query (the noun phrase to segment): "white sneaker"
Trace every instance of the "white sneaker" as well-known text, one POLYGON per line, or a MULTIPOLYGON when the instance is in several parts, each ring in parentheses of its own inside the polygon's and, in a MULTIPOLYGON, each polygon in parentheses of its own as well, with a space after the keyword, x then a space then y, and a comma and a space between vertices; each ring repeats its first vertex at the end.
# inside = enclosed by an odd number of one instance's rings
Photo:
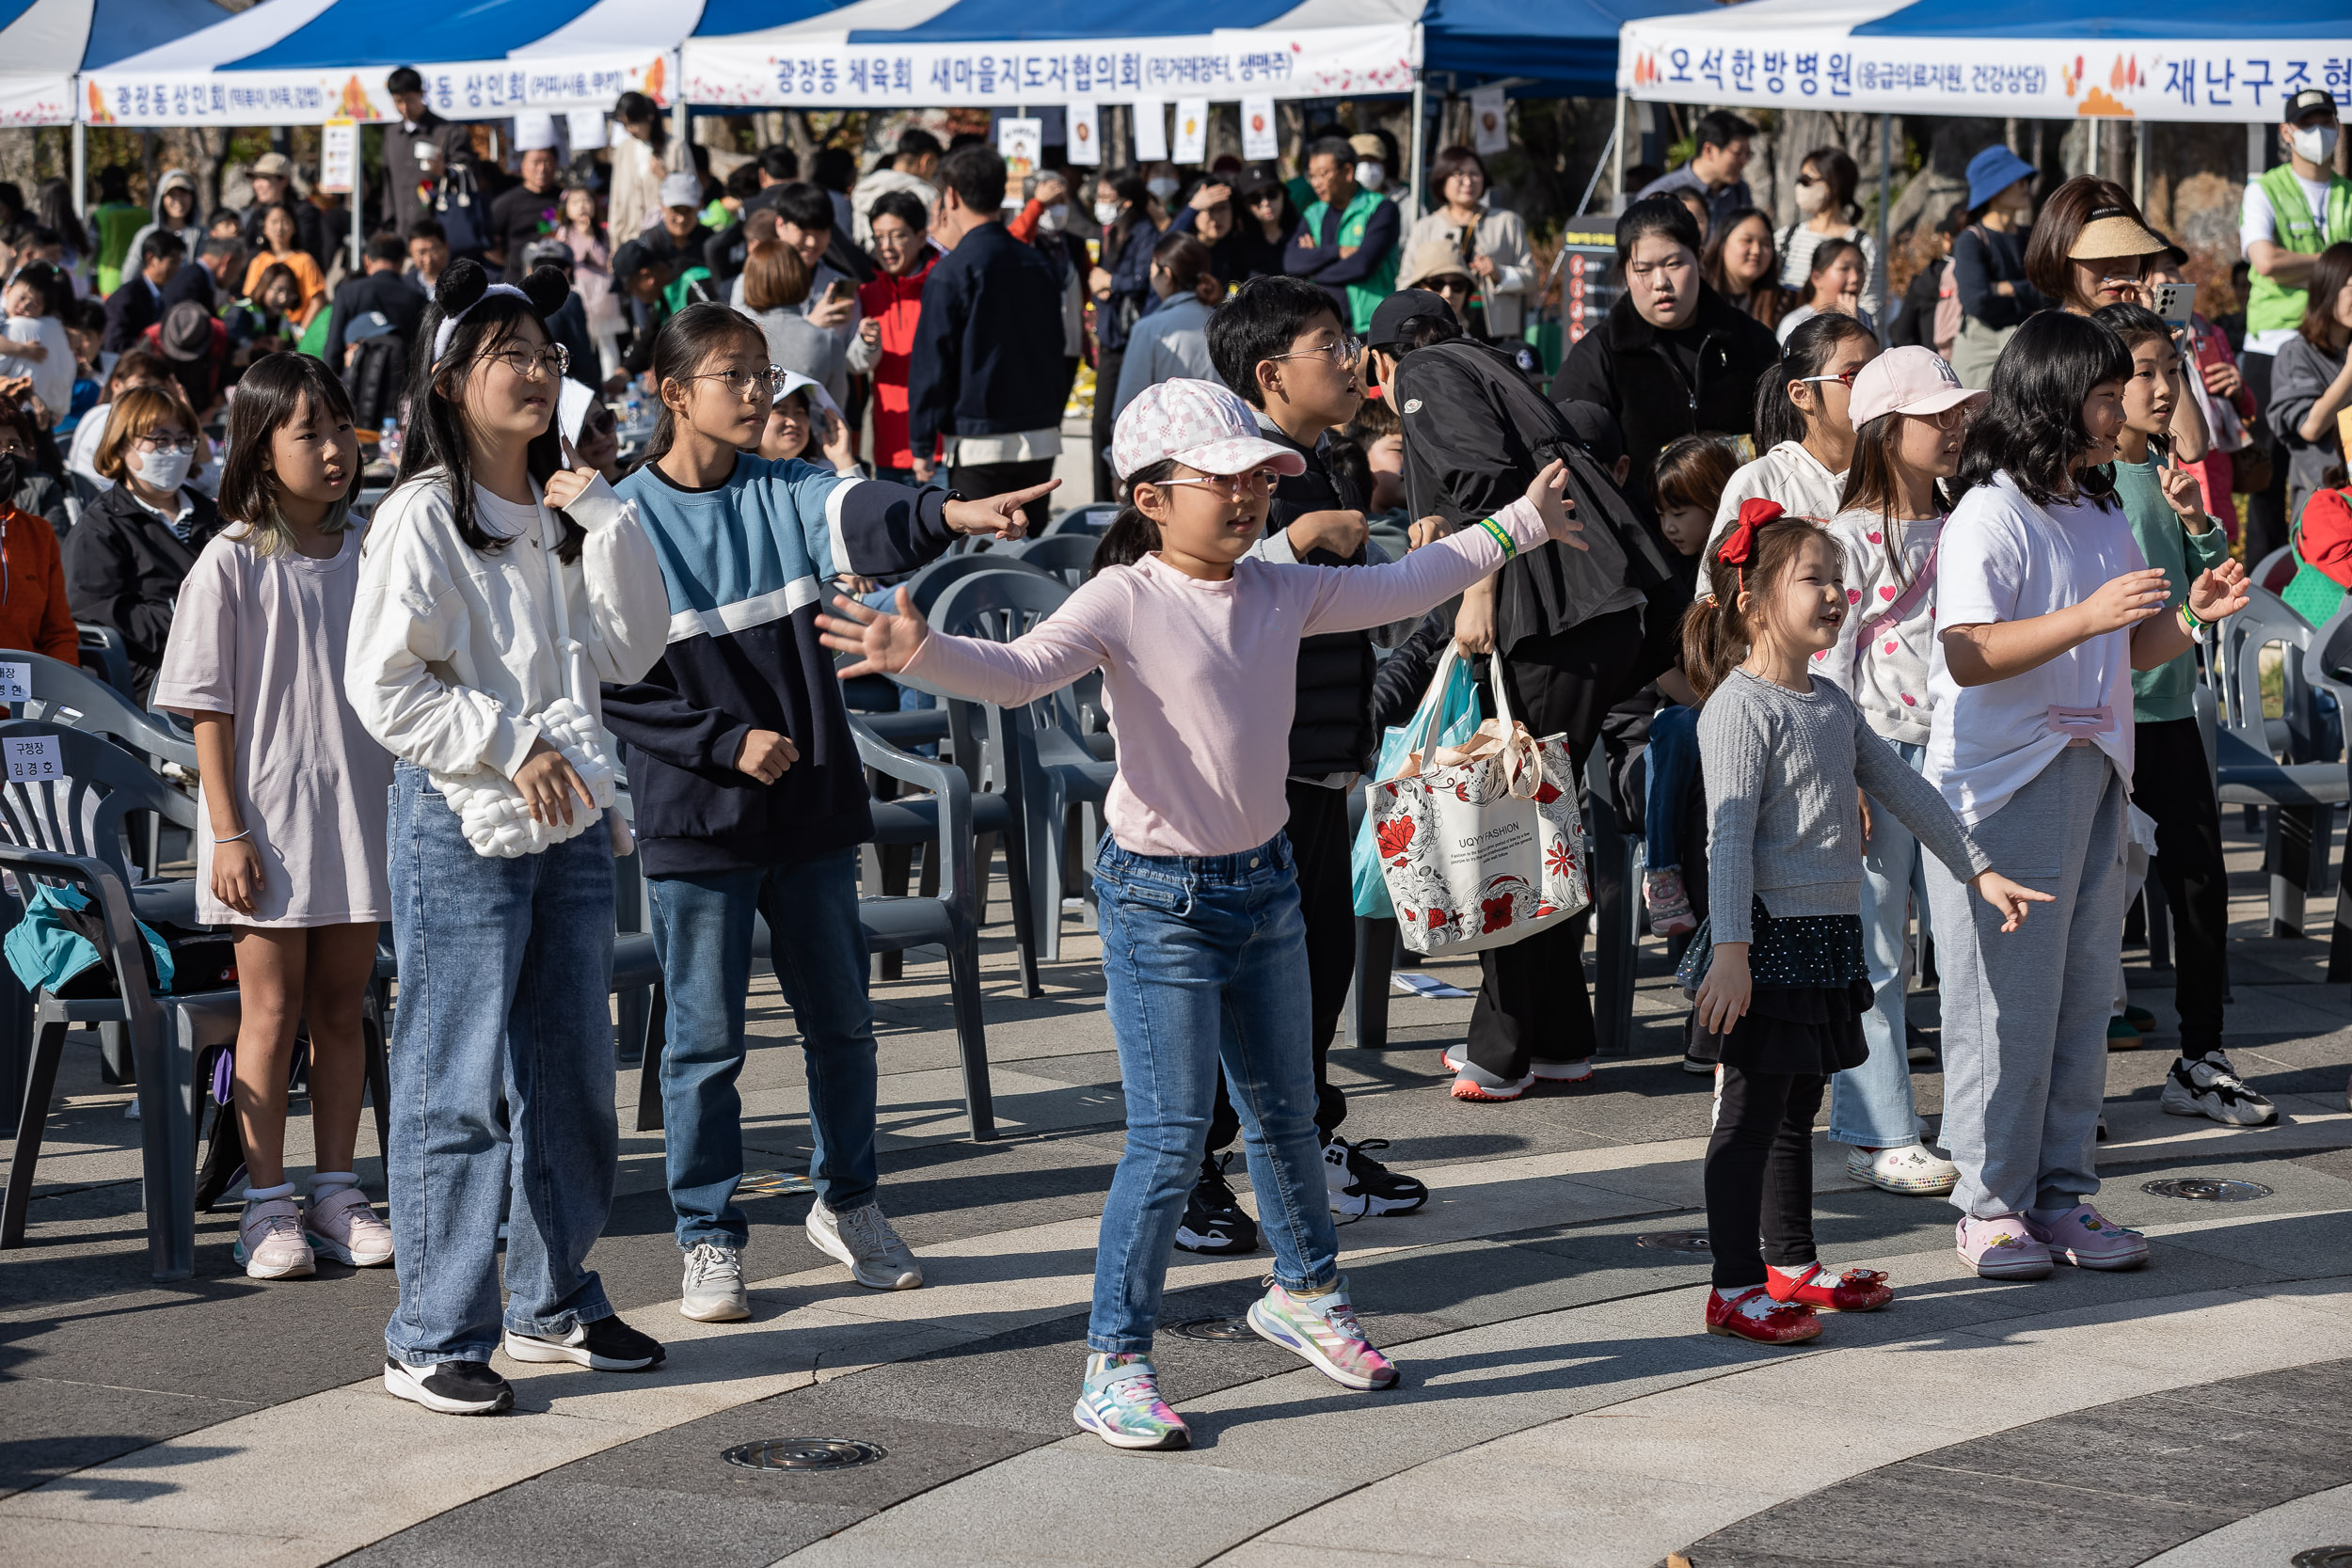
POLYGON ((2216 1049, 2196 1059, 2178 1058, 2168 1075, 2161 1096, 2161 1110, 2169 1115, 2206 1117, 2223 1125, 2244 1127, 2267 1126, 2277 1121, 2276 1105, 2238 1079, 2225 1053, 2216 1049))
POLYGON ((849 1267, 855 1282, 875 1290, 900 1290, 919 1287, 924 1282, 920 1266, 875 1202, 841 1214, 830 1209, 821 1198, 814 1202, 806 1221, 807 1235, 818 1248, 849 1267))
POLYGON ((700 1322, 730 1322, 746 1320, 752 1313, 741 1267, 742 1249, 715 1243, 701 1243, 685 1254, 679 1310, 684 1317, 700 1322))
POLYGON ((1846 1162, 1850 1176, 1888 1192, 1936 1196, 1950 1193, 1957 1183, 1957 1166, 1918 1143, 1875 1149, 1851 1148, 1846 1162))

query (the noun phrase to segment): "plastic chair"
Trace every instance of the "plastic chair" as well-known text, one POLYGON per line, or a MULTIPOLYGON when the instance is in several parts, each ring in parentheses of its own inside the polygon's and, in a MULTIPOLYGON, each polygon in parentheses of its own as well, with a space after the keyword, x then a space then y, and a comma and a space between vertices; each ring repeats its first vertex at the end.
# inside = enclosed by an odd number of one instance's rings
POLYGON ((199 766, 193 737, 162 715, 137 707, 110 681, 94 677, 88 671, 30 651, 0 649, 0 663, 25 664, 31 696, 20 717, 44 720, 113 737, 131 750, 194 771, 199 766))
POLYGON ((2352 784, 2343 764, 2317 760, 2322 746, 2316 690, 2307 673, 2308 657, 2318 633, 2270 593, 2253 587, 2248 607, 2221 624, 2220 694, 2226 704, 2215 739, 2217 796, 2221 803, 2256 807, 2265 812, 2265 865, 2269 875, 2269 935, 2302 936, 2307 895, 2326 891, 2332 809, 2352 800, 2352 784), (2284 644, 2282 720, 2265 721, 2261 688, 2261 651, 2271 644, 2284 644))
POLYGON ((2249 580, 2254 585, 2273 594, 2281 594, 2299 569, 2293 546, 2285 545, 2266 554, 2249 575, 2249 580))
POLYGON ((126 647, 119 632, 109 627, 77 622, 78 646, 86 667, 94 668, 123 696, 135 702, 135 682, 126 647))
POLYGON ((1098 535, 1106 530, 1120 509, 1116 503, 1092 503, 1069 509, 1052 517, 1040 538, 1056 537, 1065 533, 1098 535))
POLYGON ((983 554, 945 556, 919 569, 905 584, 915 609, 928 618, 943 594, 951 586, 970 577, 986 572, 1024 572, 1060 586, 1059 575, 1040 564, 1028 562, 1006 549, 993 549, 983 554))
MULTIPOLYGON (((972 1139, 986 1142, 995 1136, 979 983, 978 921, 972 858, 973 832, 969 792, 962 773, 954 768, 895 750, 852 721, 852 730, 865 766, 927 790, 943 887, 936 896, 861 896, 858 910, 870 953, 890 953, 936 944, 946 950, 949 970, 952 1006, 972 1139)), ((658 1032, 646 1044, 640 1076, 639 1128, 649 1131, 661 1127, 660 1064, 663 1038, 658 1032)), ((762 921, 755 926, 755 958, 771 957, 773 938, 762 921)))
POLYGON ((1053 573, 1073 591, 1085 580, 1100 542, 1098 535, 1073 531, 1020 542, 1003 548, 1001 553, 1053 573))
MULTIPOLYGON (((1006 709, 948 697, 951 743, 959 759, 978 756, 999 792, 1012 795, 1024 819, 1037 938, 1048 960, 1059 958, 1061 900, 1069 860, 1065 837, 1070 811, 1084 808, 1083 852, 1089 855, 1117 764, 1095 756, 1079 723, 1076 695, 1066 689, 1033 703, 1006 709), (985 724, 974 722, 979 709, 986 709, 985 724)), ((1069 591, 1034 567, 1032 575, 999 573, 967 577, 940 596, 930 616, 935 629, 945 633, 1009 642, 1065 603, 1069 591)), ((1085 895, 1091 907, 1090 879, 1085 895)))
MULTIPOLYGON (((2304 677, 2314 689, 2333 695, 2341 710, 2347 711, 2346 705, 2352 703, 2352 598, 2348 598, 2326 623, 2312 632, 2301 661, 2304 677)), ((2352 980, 2352 899, 2347 899, 2339 886, 2331 929, 2327 978, 2331 984, 2352 980)), ((2352 745, 2346 745, 2344 767, 2347 790, 2352 790, 2352 745)))
MULTIPOLYGON (((199 1109, 195 1068, 201 1053, 234 1041, 241 1011, 235 990, 157 996, 148 989, 145 941, 137 929, 123 816, 143 809, 193 827, 194 804, 109 741, 54 723, 21 720, 0 724, 0 742, 37 736, 55 737, 60 752, 61 778, 0 784, 0 865, 24 881, 61 882, 81 889, 102 913, 108 942, 102 957, 117 982, 119 996, 72 1001, 37 991, 31 1060, 8 1063, 7 1082, 24 1084, 5 1200, 0 1200, 0 1250, 22 1245, 34 1175, 66 1035, 72 1028, 94 1026, 125 1037, 136 1073, 143 1148, 143 1183, 151 1272, 159 1281, 187 1277, 193 1271, 195 1174, 199 1109)), ((10 1042, 8 1053, 21 1057, 22 1043, 10 1042)))

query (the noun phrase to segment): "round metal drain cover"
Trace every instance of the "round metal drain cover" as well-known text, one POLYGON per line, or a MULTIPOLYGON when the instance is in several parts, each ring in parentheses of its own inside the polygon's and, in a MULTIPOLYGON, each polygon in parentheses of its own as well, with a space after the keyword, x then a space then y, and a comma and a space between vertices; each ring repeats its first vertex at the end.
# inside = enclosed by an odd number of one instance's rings
POLYGON ((1203 1341, 1223 1342, 1252 1339, 1257 1337, 1243 1316, 1196 1320, 1175 1325, 1171 1331, 1183 1337, 1203 1341))
POLYGON ((1644 1249, 1690 1253, 1711 1252, 1708 1233, 1697 1231, 1670 1231, 1640 1235, 1635 1240, 1636 1245, 1644 1249))
POLYGON ((2188 1200, 2229 1202, 2246 1202, 2272 1196, 2274 1189, 2262 1183, 2236 1180, 2201 1179, 2164 1179, 2144 1183, 2142 1190, 2151 1195, 2188 1200))
POLYGON ((2352 1568, 2352 1545, 2335 1545, 2311 1548, 2297 1553, 2291 1560, 2291 1568, 2352 1568))
POLYGON ((804 1472, 845 1469, 877 1462, 888 1456, 885 1449, 869 1441, 831 1438, 785 1438, 747 1443, 725 1449, 721 1457, 730 1465, 752 1469, 804 1472))

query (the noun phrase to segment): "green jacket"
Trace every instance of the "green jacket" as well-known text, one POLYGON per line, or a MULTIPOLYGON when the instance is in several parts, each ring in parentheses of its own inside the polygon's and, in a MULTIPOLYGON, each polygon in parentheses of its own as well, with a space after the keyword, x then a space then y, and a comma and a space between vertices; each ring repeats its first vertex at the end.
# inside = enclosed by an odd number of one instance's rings
MULTIPOLYGON (((2158 467, 2152 454, 2150 461, 2114 464, 2118 494, 2147 564, 2166 571, 2173 608, 2184 605, 2190 581, 2226 558, 2229 547, 2227 532, 2217 520, 2203 533, 2190 534, 2165 497, 2158 481, 2158 467)), ((2187 652, 2155 669, 2133 672, 2135 721, 2160 722, 2193 717, 2196 676, 2193 652, 2187 652)))
MULTIPOLYGON (((2324 228, 2313 224, 2308 198, 2290 164, 2280 164, 2256 181, 2271 206, 2278 244, 2294 253, 2315 256, 2329 245, 2352 239, 2352 181, 2329 172, 2324 228)), ((2248 334, 2296 327, 2306 311, 2307 291, 2284 287, 2258 271, 2250 277, 2247 311, 2248 334)))
MULTIPOLYGON (((1403 239, 1400 216, 1398 239, 1382 261, 1363 280, 1342 285, 1349 306, 1351 330, 1359 334, 1369 328, 1373 312, 1394 290, 1399 272, 1403 239)), ((1389 198, 1377 193, 1360 189, 1342 214, 1334 242, 1341 246, 1360 246, 1370 219, 1389 198)), ((1329 210, 1327 202, 1316 201, 1302 214, 1306 233, 1320 238, 1323 233, 1323 222, 1329 210)))

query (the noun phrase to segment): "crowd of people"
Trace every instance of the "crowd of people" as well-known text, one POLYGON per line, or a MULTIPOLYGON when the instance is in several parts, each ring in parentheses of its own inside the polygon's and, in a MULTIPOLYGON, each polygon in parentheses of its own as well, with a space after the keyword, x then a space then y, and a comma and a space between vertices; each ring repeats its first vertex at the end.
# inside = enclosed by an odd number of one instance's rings
MULTIPOLYGON (((618 1148, 608 990, 615 859, 641 854, 668 1009, 660 1092, 686 1317, 748 1318, 739 1094, 756 920, 808 1060, 813 1243, 873 1290, 924 1281, 881 1203, 875 1044, 855 869, 872 817, 842 681, 873 673, 1008 705, 1102 673, 1119 762, 1092 873, 1127 1133, 1104 1215, 1075 1422, 1124 1449, 1185 1445, 1150 1359, 1170 1252, 1273 1253, 1251 1327, 1353 1390, 1398 1382, 1355 1312, 1332 1217, 1412 1212, 1429 1189, 1353 1138, 1327 1062, 1356 963, 1350 795, 1454 652, 1477 664, 1482 702, 1599 768, 1643 833, 1650 926, 1683 944, 1687 1067, 1714 1078, 1708 1331, 1783 1345, 1893 1298, 1884 1275, 1824 1267, 1811 1228, 1811 1132, 1821 1107, 1856 1179, 1954 1204, 1959 1257, 1987 1278, 2144 1265, 2147 1243, 2094 1205, 2106 1053, 2155 1023, 2122 990, 2128 866, 2153 851, 2174 922, 2180 1042, 2163 1108, 2235 1126, 2276 1118, 2224 1052, 2220 820, 2192 707, 2199 643, 2249 600, 2233 492, 2293 506, 2298 610, 2322 619, 2352 580, 2352 515, 2335 420, 2352 398, 2352 182, 2333 173, 2336 107, 2321 93, 2290 103, 2280 167, 2248 188, 2244 327, 2156 313, 2185 259, 2111 182, 2042 178, 2006 146, 1983 150, 1920 277, 1895 301, 1841 148, 1805 155, 1788 224, 1752 204, 1743 121, 1706 115, 1693 158, 1628 203, 1614 234, 1623 293, 1545 383, 1526 330, 1542 287, 1528 231, 1468 147, 1438 153, 1423 215, 1397 199, 1397 149, 1380 133, 1314 135, 1295 180, 1238 165, 1009 177, 982 139, 907 130, 880 166, 774 148, 719 178, 631 93, 609 161, 564 161, 553 126, 518 122, 510 176, 394 71, 389 219, 347 271, 350 229, 273 153, 251 166, 252 206, 199 220, 194 182, 167 173, 144 208, 109 170, 88 226, 0 186, 12 380, 0 417, 0 640, 72 660, 80 621, 117 634, 142 698, 192 722, 200 768, 198 915, 235 936, 243 1006, 230 1100, 248 1176, 234 1257, 253 1278, 306 1276, 322 1258, 400 1272, 382 1375, 392 1395, 453 1415, 512 1405, 492 1354, 626 1373, 661 1361, 660 1340, 619 1318, 587 1258, 612 1210, 618 1148), (899 583, 963 538, 1017 539, 1050 517, 1073 389, 1092 374, 1093 499, 1118 502, 1082 587, 1026 635, 1004 644, 935 633, 899 583), (388 922, 399 962, 384 1215, 358 1191, 359 1006, 388 922), (1940 973, 1945 1115, 1934 1138, 1913 1100, 1907 991, 1928 932, 1940 973), (306 1019, 317 1162, 305 1202, 283 1160, 288 1074, 306 1019), (1253 1218, 1226 1177, 1238 1140, 1259 1202, 1253 1218), (393 469, 369 516, 355 508, 371 458, 393 469), (654 427, 626 458, 621 419, 645 399, 654 427)), ((1477 1004, 1446 1064, 1454 1101, 1494 1106, 1594 1076, 1582 914, 1481 954, 1477 1004)))

